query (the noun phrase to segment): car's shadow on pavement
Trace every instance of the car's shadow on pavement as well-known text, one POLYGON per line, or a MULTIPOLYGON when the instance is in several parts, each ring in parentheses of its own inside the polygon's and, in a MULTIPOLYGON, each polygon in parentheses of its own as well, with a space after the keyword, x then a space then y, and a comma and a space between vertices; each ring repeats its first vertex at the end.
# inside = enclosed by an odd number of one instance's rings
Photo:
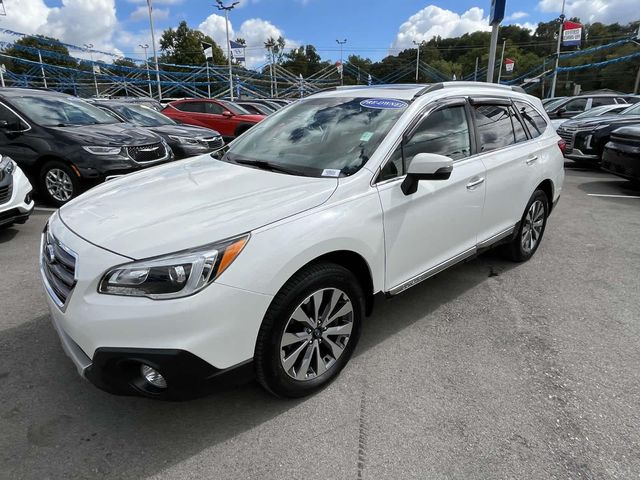
MULTIPOLYGON (((296 400, 276 399, 263 391, 255 382, 193 401, 177 403, 154 401, 142 398, 113 396, 97 389, 78 376, 70 360, 65 357, 47 316, 43 316, 0 333, 0 431, 0 465, 6 478, 83 478, 88 477, 139 478, 159 473, 217 444, 230 441, 235 437, 273 419, 304 402, 321 403, 330 399, 331 389, 340 389, 340 378, 326 390, 306 399, 296 400)), ((444 304, 453 301, 466 291, 517 265, 502 259, 497 252, 490 251, 478 258, 457 266, 389 300, 378 301, 373 316, 366 320, 361 340, 350 368, 358 368, 357 357, 402 330, 423 319, 444 304)), ((215 478, 215 472, 209 472, 209 478, 215 478)))
POLYGON ((12 227, 0 227, 0 245, 4 243, 8 243, 9 242, 18 235, 19 231, 16 229, 12 227))

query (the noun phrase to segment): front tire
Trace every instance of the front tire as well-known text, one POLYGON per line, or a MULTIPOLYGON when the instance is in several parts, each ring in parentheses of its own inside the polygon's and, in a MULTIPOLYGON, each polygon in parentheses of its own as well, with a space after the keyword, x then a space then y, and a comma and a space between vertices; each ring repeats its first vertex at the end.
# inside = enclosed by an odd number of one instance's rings
POLYGON ((79 194, 80 186, 79 180, 70 167, 62 161, 50 161, 45 164, 40 171, 40 183, 41 191, 47 202, 57 207, 60 207, 65 204, 79 194))
POLYGON ((549 210, 549 201, 546 194, 541 190, 536 190, 528 202, 521 220, 518 232, 511 242, 506 245, 506 252, 508 257, 512 260, 518 262, 523 262, 529 260, 536 252, 541 242, 546 226, 549 210))
POLYGON ((277 396, 288 397, 300 397, 311 394, 331 382, 348 362, 355 348, 359 338, 364 311, 365 299, 361 286, 353 273, 341 266, 329 262, 307 267, 294 275, 277 294, 267 312, 259 332, 254 355, 257 379, 264 388, 277 396))

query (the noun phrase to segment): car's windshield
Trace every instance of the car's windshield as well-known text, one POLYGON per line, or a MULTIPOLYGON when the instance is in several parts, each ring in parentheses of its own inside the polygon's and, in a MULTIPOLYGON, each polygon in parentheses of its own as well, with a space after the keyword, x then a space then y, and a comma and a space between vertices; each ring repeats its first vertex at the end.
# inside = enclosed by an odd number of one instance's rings
POLYGON ((636 104, 631 105, 621 112, 621 115, 640 115, 640 103, 636 103, 636 104))
POLYGON ((225 107, 223 108, 225 108, 235 114, 238 115, 250 114, 251 113, 239 105, 235 103, 230 102, 221 100, 219 100, 219 103, 225 107))
POLYGON ((56 97, 48 95, 39 97, 31 96, 15 97, 13 101, 19 109, 35 122, 44 126, 65 126, 107 124, 118 123, 117 119, 98 108, 80 99, 73 97, 56 97))
POLYGON ((346 176, 357 172, 369 159, 392 127, 409 105, 405 102, 393 99, 376 99, 333 97, 304 100, 290 106, 260 123, 232 144, 225 158, 228 162, 255 161, 266 162, 310 176, 346 176))
POLYGON ((553 109, 565 101, 565 98, 561 98, 552 101, 544 105, 544 109, 549 112, 553 110, 553 109))
POLYGON ((128 122, 139 126, 148 127, 167 125, 173 125, 177 124, 173 120, 151 108, 144 105, 115 105, 110 107, 128 122))

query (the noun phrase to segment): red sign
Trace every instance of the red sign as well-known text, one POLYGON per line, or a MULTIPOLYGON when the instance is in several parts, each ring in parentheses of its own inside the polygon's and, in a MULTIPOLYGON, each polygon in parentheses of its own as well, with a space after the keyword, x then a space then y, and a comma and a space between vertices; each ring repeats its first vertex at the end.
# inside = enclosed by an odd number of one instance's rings
POLYGON ((508 72, 512 72, 514 68, 515 62, 515 60, 507 58, 505 60, 505 70, 508 72))

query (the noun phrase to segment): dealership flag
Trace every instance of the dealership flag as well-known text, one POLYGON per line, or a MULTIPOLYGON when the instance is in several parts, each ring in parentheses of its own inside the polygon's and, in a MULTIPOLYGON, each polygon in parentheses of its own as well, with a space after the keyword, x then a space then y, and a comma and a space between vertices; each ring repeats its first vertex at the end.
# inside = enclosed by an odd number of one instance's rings
POLYGON ((562 44, 566 46, 579 46, 581 43, 582 25, 578 23, 569 21, 564 21, 563 27, 562 44))
POLYGON ((206 43, 202 42, 202 46, 204 53, 206 59, 213 58, 213 49, 211 44, 206 43))
POLYGON ((515 61, 512 59, 506 58, 505 61, 505 68, 506 72, 513 72, 515 61))
POLYGON ((231 52, 233 59, 239 62, 245 62, 246 57, 245 52, 246 47, 242 44, 234 41, 230 41, 231 52))

